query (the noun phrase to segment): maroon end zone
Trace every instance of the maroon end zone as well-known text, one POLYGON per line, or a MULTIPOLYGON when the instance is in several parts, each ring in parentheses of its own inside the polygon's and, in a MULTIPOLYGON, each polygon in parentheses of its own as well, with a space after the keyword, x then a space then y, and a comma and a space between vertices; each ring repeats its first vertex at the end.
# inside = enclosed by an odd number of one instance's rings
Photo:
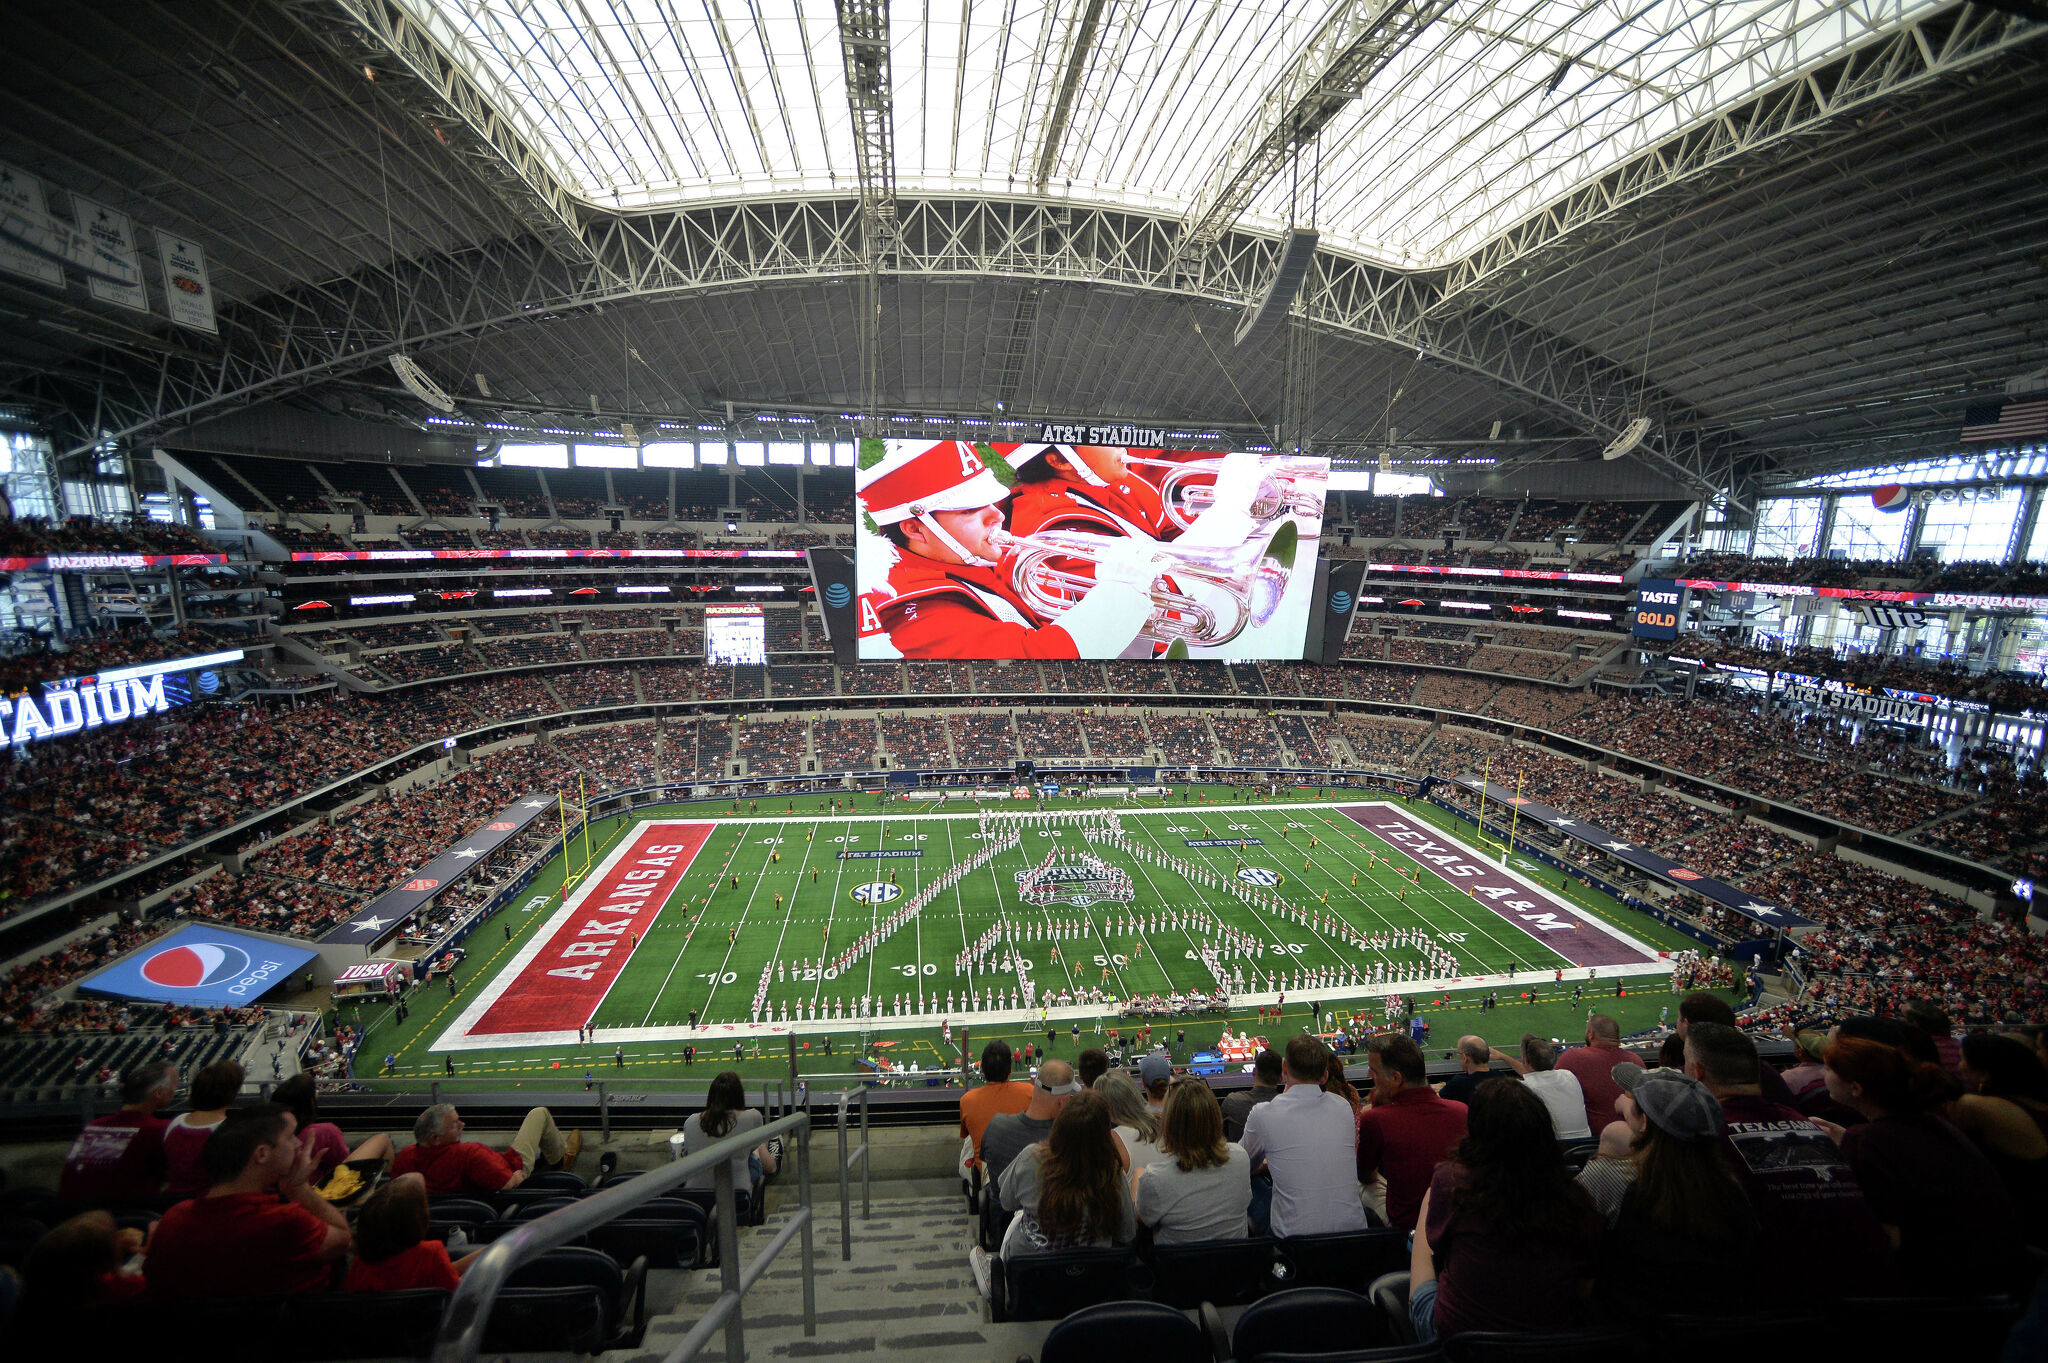
POLYGON ((1387 804, 1344 806, 1339 811, 1389 847, 1414 860, 1448 886, 1578 966, 1655 965, 1657 953, 1617 937, 1575 907, 1506 870, 1474 856, 1433 829, 1387 804))

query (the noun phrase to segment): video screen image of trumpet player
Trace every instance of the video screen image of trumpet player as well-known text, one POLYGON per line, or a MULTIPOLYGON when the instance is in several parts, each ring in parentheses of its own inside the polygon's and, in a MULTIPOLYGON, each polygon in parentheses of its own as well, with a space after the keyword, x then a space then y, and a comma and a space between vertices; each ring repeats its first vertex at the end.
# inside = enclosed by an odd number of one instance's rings
POLYGON ((1302 657, 1329 474, 1327 460, 1311 457, 1032 443, 886 441, 882 455, 857 472, 860 657, 864 659, 1183 659, 1282 660, 1302 657))

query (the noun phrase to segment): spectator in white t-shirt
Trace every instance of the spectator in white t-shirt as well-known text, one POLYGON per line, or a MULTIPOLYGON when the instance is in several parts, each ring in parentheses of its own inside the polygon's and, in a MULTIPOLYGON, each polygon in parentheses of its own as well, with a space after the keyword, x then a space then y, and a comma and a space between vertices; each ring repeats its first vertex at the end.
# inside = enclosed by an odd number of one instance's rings
POLYGON ((1584 1140, 1594 1137, 1586 1115, 1584 1092, 1576 1076, 1556 1068, 1557 1049, 1552 1041, 1526 1033, 1521 1040, 1520 1056, 1511 1055, 1494 1047, 1491 1058, 1508 1064, 1541 1099, 1550 1113, 1557 1137, 1561 1140, 1584 1140))
POLYGON ((1115 1133, 1125 1149, 1130 1167, 1134 1170, 1149 1166, 1165 1158, 1157 1143, 1160 1125, 1158 1113, 1148 1104, 1145 1097, 1124 1070, 1111 1070, 1097 1079, 1093 1088, 1103 1096, 1109 1110, 1115 1133))

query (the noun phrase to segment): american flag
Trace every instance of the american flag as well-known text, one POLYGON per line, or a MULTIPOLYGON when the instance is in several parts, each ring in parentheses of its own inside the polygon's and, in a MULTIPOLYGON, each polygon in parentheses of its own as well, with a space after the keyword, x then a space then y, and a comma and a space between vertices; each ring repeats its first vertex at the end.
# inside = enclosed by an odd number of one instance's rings
POLYGON ((2048 395, 2020 401, 1992 402, 1971 405, 1967 410, 1960 438, 1968 442, 2002 442, 2033 438, 2048 437, 2048 395))

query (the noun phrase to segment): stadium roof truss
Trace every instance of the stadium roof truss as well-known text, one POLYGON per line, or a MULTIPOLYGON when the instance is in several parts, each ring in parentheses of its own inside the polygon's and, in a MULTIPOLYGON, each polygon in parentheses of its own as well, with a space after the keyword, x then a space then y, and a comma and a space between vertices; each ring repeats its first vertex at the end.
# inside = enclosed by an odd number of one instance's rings
MULTIPOLYGON (((1530 399, 1597 446, 1642 414, 1654 425, 1639 458, 1693 487, 1728 489, 1744 456, 1728 431, 1599 348, 1506 307, 1531 271, 1568 274, 1671 208, 1667 192, 1822 153, 1858 110, 1906 96, 2038 38, 2048 28, 2002 11, 1930 0, 1566 3, 1549 0, 1349 0, 1315 6, 1276 0, 962 1, 957 8, 866 0, 277 0, 249 23, 312 38, 376 73, 364 139, 356 92, 267 78, 225 47, 207 60, 289 120, 352 144, 356 180, 391 171, 427 188, 341 224, 234 208, 234 201, 312 203, 319 190, 190 173, 182 156, 151 166, 155 193, 210 213, 247 244, 248 278, 221 270, 220 344, 195 345, 76 308, 59 316, 95 345, 9 385, 9 399, 63 398, 76 419, 75 449, 167 428, 365 371, 404 349, 432 365, 435 347, 580 309, 783 282, 853 283, 865 271, 1095 283, 1241 307, 1270 279, 1279 229, 1313 224, 1322 243, 1297 309, 1320 329, 1402 348, 1530 399), (401 132, 407 115, 429 120, 445 152, 401 132)), ((155 220, 207 220, 137 202, 155 220)), ((57 174, 86 165, 50 153, 57 174)), ((99 92, 69 92, 89 112, 99 92)))

